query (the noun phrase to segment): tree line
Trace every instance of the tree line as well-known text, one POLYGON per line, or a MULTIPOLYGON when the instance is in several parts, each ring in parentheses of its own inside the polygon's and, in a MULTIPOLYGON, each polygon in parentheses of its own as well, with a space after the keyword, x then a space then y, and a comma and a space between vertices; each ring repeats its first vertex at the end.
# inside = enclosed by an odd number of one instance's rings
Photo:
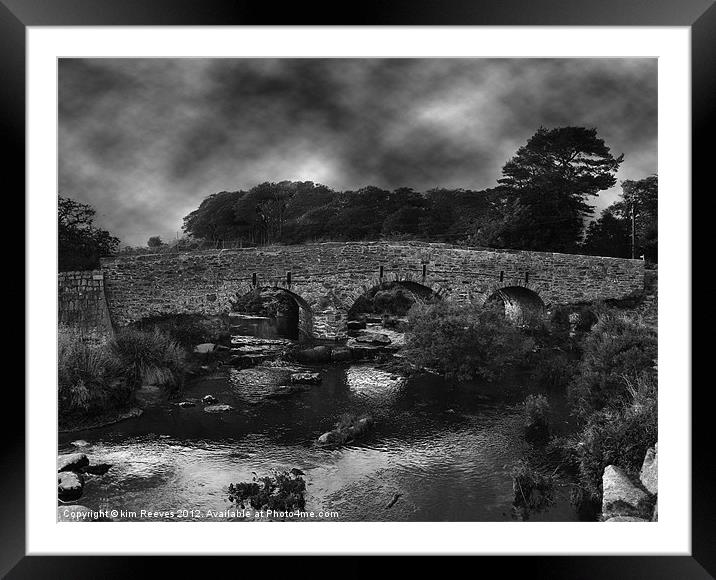
MULTIPOLYGON (((340 191, 309 181, 264 182, 248 190, 217 192, 206 197, 197 208, 183 219, 183 237, 172 243, 188 249, 204 242, 237 242, 248 245, 295 244, 317 241, 353 241, 387 239, 409 239, 446 242, 491 248, 577 253, 621 257, 643 257, 655 261, 657 257, 657 175, 623 182, 620 199, 595 219, 592 201, 599 193, 616 185, 616 175, 624 155, 614 156, 594 128, 575 127, 541 128, 506 163, 494 187, 482 190, 435 188, 422 193, 406 187, 389 190, 371 186, 349 191, 340 191)), ((154 249, 166 244, 157 236, 152 236, 146 245, 154 249)), ((97 253, 115 251, 105 243, 97 253)))

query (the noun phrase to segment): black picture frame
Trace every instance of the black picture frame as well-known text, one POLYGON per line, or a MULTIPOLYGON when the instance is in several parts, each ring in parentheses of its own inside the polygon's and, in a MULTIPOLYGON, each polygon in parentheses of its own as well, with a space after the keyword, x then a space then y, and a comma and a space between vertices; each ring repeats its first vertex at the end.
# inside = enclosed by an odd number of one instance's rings
MULTIPOLYGON (((716 95, 716 8, 711 0, 601 0, 502 0, 498 1, 364 0, 356 4, 296 4, 278 7, 274 4, 215 0, 0 0, 1 126, 7 150, 3 160, 15 192, 25 191, 25 34, 27 26, 210 25, 457 25, 686 26, 692 29, 692 151, 693 184, 705 178, 710 137, 713 133, 712 104, 716 95)), ((533 578, 595 578, 702 579, 716 576, 716 509, 714 473, 707 405, 708 385, 702 384, 692 390, 693 427, 692 496, 692 556, 563 556, 483 557, 468 564, 474 572, 489 575, 497 568, 504 577, 521 574, 533 578)), ((5 433, 0 450, 4 475, 0 495, 0 574, 13 578, 124 578, 149 571, 164 575, 205 573, 227 563, 224 558, 139 557, 25 556, 25 451, 23 422, 24 394, 14 384, 4 392, 4 404, 21 423, 5 433)), ((349 566, 330 557, 317 566, 300 557, 285 557, 267 568, 281 574, 303 569, 309 574, 344 574, 363 577, 389 565, 375 557, 352 557, 349 566)), ((447 562, 439 558, 419 562, 423 573, 430 573, 432 566, 443 575, 447 562)), ((257 573, 266 565, 248 557, 240 566, 240 574, 257 573)))

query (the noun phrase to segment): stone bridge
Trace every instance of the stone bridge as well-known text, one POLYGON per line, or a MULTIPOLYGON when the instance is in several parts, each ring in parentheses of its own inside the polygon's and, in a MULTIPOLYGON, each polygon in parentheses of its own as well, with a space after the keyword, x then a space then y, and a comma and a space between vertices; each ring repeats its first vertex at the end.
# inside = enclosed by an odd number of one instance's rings
POLYGON ((333 242, 303 245, 118 256, 103 259, 101 266, 106 304, 113 327, 120 327, 148 317, 176 314, 220 315, 230 312, 230 300, 255 288, 279 288, 293 298, 300 308, 300 323, 304 332, 317 338, 330 339, 344 337, 349 309, 368 290, 384 282, 396 281, 417 296, 435 294, 442 298, 461 302, 474 301, 480 304, 491 298, 500 297, 508 310, 566 304, 627 296, 643 288, 644 262, 636 260, 566 254, 468 248, 435 243, 401 242, 333 242))

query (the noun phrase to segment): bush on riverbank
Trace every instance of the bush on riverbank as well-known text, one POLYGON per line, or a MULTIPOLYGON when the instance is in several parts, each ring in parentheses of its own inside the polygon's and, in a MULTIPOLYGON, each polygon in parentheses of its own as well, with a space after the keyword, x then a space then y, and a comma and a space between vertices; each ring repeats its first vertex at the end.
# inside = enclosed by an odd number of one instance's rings
POLYGON ((161 386, 170 391, 179 389, 183 384, 187 354, 185 350, 171 337, 157 329, 152 332, 147 332, 129 328, 119 331, 108 346, 121 363, 121 371, 132 389, 147 385, 161 386))
POLYGON ((540 393, 536 395, 528 395, 523 404, 524 408, 524 422, 526 439, 535 441, 540 440, 544 440, 549 436, 550 416, 550 406, 546 397, 540 393))
POLYGON ((236 484, 230 484, 228 488, 229 496, 229 501, 241 504, 248 502, 255 510, 267 509, 277 511, 288 511, 303 510, 306 504, 305 497, 306 485, 301 470, 294 469, 289 472, 276 472, 273 477, 269 476, 259 477, 255 475, 251 482, 240 482, 236 484))
POLYGON ((88 417, 117 412, 126 409, 131 402, 133 390, 144 385, 156 385, 172 391, 182 385, 186 366, 186 353, 173 339, 156 330, 150 333, 134 329, 122 329, 111 341, 101 344, 88 343, 79 335, 67 329, 60 328, 58 335, 58 403, 60 422, 64 424, 88 417))
POLYGON ((522 519, 528 519, 530 511, 542 511, 553 503, 556 480, 554 474, 547 474, 530 466, 527 462, 520 460, 512 469, 510 473, 513 483, 513 507, 518 516, 522 519))
POLYGON ((533 341, 518 329, 507 321, 500 305, 482 307, 476 304, 460 305, 446 301, 430 305, 416 304, 408 313, 409 329, 406 335, 405 357, 412 363, 433 369, 447 377, 459 380, 471 380, 477 378, 492 380, 500 378, 508 367, 523 358, 533 348, 533 341))
POLYGON ((628 383, 625 379, 633 380, 643 373, 652 373, 657 355, 657 331, 638 317, 606 311, 601 316, 584 342, 582 359, 577 367, 577 374, 568 387, 568 399, 575 415, 584 420, 592 413, 607 407, 618 408, 629 400, 628 383))
POLYGON ((132 390, 122 378, 122 367, 121 362, 114 352, 105 345, 90 345, 79 336, 61 328, 58 334, 58 406, 60 421, 63 422, 65 418, 78 415, 94 415, 114 409, 120 409, 128 404, 132 390))
POLYGON ((624 388, 630 400, 618 407, 613 405, 590 415, 581 431, 566 447, 577 466, 580 485, 590 500, 599 504, 602 496, 602 475, 606 466, 612 464, 617 465, 633 477, 637 476, 642 464, 647 449, 654 446, 658 439, 657 382, 654 374, 645 372, 631 378, 624 377, 624 388))

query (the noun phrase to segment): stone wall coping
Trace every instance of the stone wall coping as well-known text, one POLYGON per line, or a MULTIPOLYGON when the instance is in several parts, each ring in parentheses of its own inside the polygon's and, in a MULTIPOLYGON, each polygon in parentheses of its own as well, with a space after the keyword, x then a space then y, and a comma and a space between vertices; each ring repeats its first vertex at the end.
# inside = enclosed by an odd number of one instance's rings
POLYGON ((66 271, 58 272, 58 277, 86 277, 103 276, 104 272, 101 268, 96 270, 72 271, 66 271))
POLYGON ((477 246, 462 246, 448 243, 409 241, 364 241, 336 242, 328 242, 236 248, 213 249, 205 249, 122 255, 100 258, 101 265, 125 261, 144 260, 148 258, 159 258, 169 256, 192 254, 199 255, 214 255, 248 253, 269 253, 294 249, 327 248, 343 248, 352 246, 363 247, 418 248, 452 250, 459 250, 469 252, 499 253, 506 254, 520 254, 541 257, 553 256, 576 259, 580 258, 618 262, 645 263, 642 259, 623 258, 566 253, 492 248, 477 246))

